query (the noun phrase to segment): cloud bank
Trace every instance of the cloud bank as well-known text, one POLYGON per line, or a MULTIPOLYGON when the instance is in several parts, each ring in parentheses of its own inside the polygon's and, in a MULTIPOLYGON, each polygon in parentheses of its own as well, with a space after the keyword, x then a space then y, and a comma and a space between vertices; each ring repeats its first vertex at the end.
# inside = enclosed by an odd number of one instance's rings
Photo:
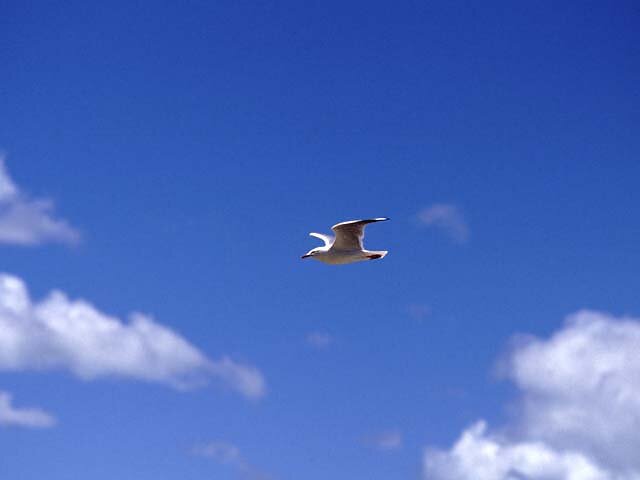
POLYGON ((12 396, 6 392, 0 391, 0 426, 15 426, 31 428, 43 428, 52 427, 56 422, 55 418, 41 409, 33 408, 17 408, 12 405, 12 396))
POLYGON ((430 206, 419 212, 417 217, 419 222, 424 226, 436 228, 441 230, 455 242, 461 244, 466 243, 469 239, 470 233, 469 228, 463 216, 458 207, 452 204, 437 203, 430 206))
POLYGON ((121 377, 160 383, 181 389, 205 384, 212 377, 230 388, 248 397, 259 397, 265 393, 264 379, 256 368, 236 363, 228 358, 212 361, 186 340, 170 329, 157 323, 145 314, 133 313, 127 323, 101 312, 85 300, 71 300, 61 291, 53 291, 45 299, 34 303, 30 298, 26 286, 20 278, 6 274, 0 274, 0 371, 43 370, 67 370, 82 379, 87 380, 108 376, 121 377))
POLYGON ((77 243, 80 239, 80 234, 64 220, 58 219, 53 216, 54 205, 52 201, 47 199, 31 199, 17 187, 11 178, 7 170, 4 157, 0 156, 0 243, 28 246, 37 245, 48 242, 60 242, 70 244, 77 243))
POLYGON ((515 416, 510 424, 495 432, 490 431, 483 420, 467 428, 450 450, 427 449, 424 458, 425 480, 640 480, 640 319, 616 318, 605 313, 590 311, 580 311, 568 317, 564 327, 548 339, 529 339, 512 350, 504 365, 506 375, 516 384, 520 392, 515 416))

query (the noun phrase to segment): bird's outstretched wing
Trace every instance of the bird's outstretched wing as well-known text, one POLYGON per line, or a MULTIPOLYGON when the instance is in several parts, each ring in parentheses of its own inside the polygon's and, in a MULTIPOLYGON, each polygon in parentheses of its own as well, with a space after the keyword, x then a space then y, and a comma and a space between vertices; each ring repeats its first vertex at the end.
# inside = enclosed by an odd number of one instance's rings
POLYGON ((334 237, 329 235, 322 234, 313 232, 312 232, 308 234, 310 235, 310 236, 318 238, 322 240, 325 244, 328 247, 332 245, 334 241, 334 237))
POLYGON ((338 250, 362 250, 363 248, 364 229, 367 224, 376 222, 390 220, 385 217, 381 217, 381 218, 347 221, 336 224, 332 228, 336 235, 332 248, 338 250))

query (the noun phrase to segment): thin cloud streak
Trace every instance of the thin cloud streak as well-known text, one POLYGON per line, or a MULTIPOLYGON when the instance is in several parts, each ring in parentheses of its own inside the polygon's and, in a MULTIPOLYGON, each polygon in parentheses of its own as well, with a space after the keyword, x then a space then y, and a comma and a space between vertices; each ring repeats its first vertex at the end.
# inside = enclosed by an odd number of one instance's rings
POLYGON ((371 435, 364 439, 364 443, 380 451, 392 451, 400 449, 402 447, 403 441, 402 432, 395 430, 390 430, 371 435))
POLYGON ((199 445, 193 448, 192 453, 197 456, 208 458, 220 464, 233 468, 244 478, 248 480, 269 480, 271 477, 253 466, 246 460, 237 446, 229 442, 217 440, 199 445))
POLYGON ((317 349, 324 349, 328 347, 333 343, 333 339, 331 335, 327 333, 323 332, 312 332, 307 335, 306 340, 309 345, 317 349))
POLYGON ((440 203, 436 203, 420 211, 417 216, 419 223, 427 227, 436 228, 444 232, 450 239, 456 243, 461 244, 468 242, 470 235, 470 231, 463 215, 458 207, 452 204, 440 203))
POLYGON ((245 462, 238 447, 230 443, 221 441, 213 441, 211 442, 197 446, 193 449, 193 453, 196 455, 210 458, 219 463, 227 465, 244 466, 245 462))
POLYGON ((417 321, 421 321, 428 317, 431 313, 431 308, 427 305, 423 304, 419 304, 410 304, 406 309, 408 315, 413 319, 417 321))
POLYGON ((48 428, 56 425, 56 419, 48 413, 38 408, 18 408, 13 406, 12 397, 8 392, 0 391, 0 426, 12 426, 30 428, 48 428))
POLYGON ((67 221, 53 217, 54 205, 52 201, 47 199, 32 199, 20 190, 10 177, 6 165, 4 157, 0 155, 0 243, 27 246, 32 246, 50 242, 59 242, 67 244, 77 244, 80 240, 80 233, 74 228, 69 225, 67 221))

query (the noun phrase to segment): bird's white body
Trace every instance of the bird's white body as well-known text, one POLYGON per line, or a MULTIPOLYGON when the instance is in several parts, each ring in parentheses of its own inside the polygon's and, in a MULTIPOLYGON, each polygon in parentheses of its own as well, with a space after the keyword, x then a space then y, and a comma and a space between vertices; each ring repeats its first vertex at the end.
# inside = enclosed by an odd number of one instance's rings
POLYGON ((335 265, 352 263, 360 261, 379 259, 384 257, 388 252, 386 251, 371 251, 364 249, 363 244, 364 232, 364 228, 367 224, 382 221, 388 220, 388 218, 377 218, 365 220, 357 220, 338 223, 332 227, 336 237, 317 233, 310 233, 310 235, 319 238, 324 241, 325 245, 314 249, 305 254, 302 258, 314 258, 324 263, 335 265))
POLYGON ((385 251, 370 251, 366 250, 338 251, 330 249, 313 256, 316 259, 324 263, 336 265, 352 263, 360 261, 377 259, 382 258, 389 252, 385 251))

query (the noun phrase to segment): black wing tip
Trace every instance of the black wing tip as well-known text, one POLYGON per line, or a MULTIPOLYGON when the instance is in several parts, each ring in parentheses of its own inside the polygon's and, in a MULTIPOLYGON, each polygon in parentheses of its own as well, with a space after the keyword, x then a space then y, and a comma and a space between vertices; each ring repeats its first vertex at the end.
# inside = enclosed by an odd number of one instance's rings
POLYGON ((374 223, 376 222, 387 221, 391 219, 388 217, 377 217, 375 218, 366 219, 358 221, 355 222, 370 223, 374 223))
POLYGON ((363 219, 355 220, 351 220, 340 222, 336 224, 331 227, 333 229, 340 226, 344 226, 352 224, 362 224, 364 225, 377 222, 390 220, 390 218, 388 217, 378 217, 376 218, 363 219))

